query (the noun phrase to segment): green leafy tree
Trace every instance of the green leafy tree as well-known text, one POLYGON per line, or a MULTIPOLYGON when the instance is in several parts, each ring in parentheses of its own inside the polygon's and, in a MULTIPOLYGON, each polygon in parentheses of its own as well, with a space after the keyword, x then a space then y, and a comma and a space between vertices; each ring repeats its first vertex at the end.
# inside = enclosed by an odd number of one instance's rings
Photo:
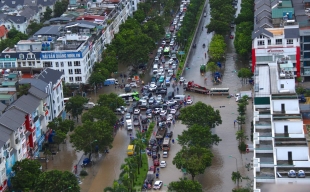
POLYGON ((48 168, 48 159, 50 155, 52 155, 51 151, 47 148, 45 148, 43 153, 45 157, 45 161, 46 165, 45 169, 47 170, 48 168))
POLYGON ((120 178, 122 182, 127 188, 130 192, 132 190, 134 181, 135 179, 135 173, 138 165, 137 164, 134 158, 135 157, 127 157, 129 158, 125 158, 125 163, 121 165, 121 169, 120 178))
POLYGON ((212 147, 212 145, 218 145, 218 144, 221 140, 218 136, 217 134, 213 134, 209 127, 210 126, 202 126, 194 124, 195 125, 190 126, 188 129, 183 131, 181 135, 178 135, 178 143, 183 146, 196 146, 208 148, 212 147))
POLYGON ((18 96, 20 97, 24 95, 27 95, 28 94, 28 90, 31 88, 31 84, 20 84, 18 88, 18 96))
POLYGON ((35 182, 34 192, 43 192, 41 191, 48 192, 56 192, 54 191, 62 192, 66 191, 67 192, 75 192, 80 191, 80 189, 78 181, 74 174, 68 171, 64 171, 64 172, 57 170, 54 170, 50 171, 46 171, 39 175, 35 182))
POLYGON ((99 71, 94 71, 89 78, 88 82, 90 83, 88 84, 95 85, 96 85, 100 83, 103 83, 107 78, 102 75, 99 71))
POLYGON ((239 171, 235 172, 232 172, 232 176, 231 177, 232 181, 234 181, 234 183, 237 183, 237 188, 239 188, 239 181, 241 180, 242 182, 242 177, 239 171))
POLYGON ((180 114, 179 119, 182 120, 182 124, 184 124, 190 127, 191 126, 195 124, 198 125, 205 127, 203 126, 208 126, 213 128, 215 124, 216 125, 222 124, 222 122, 219 110, 215 110, 212 106, 206 104, 199 101, 193 105, 181 109, 181 113, 180 114))
POLYGON ((244 140, 248 138, 246 134, 243 130, 238 130, 236 133, 236 138, 239 142, 239 144, 244 141, 244 140))
POLYGON ((82 114, 84 107, 83 105, 88 102, 88 99, 83 97, 79 95, 77 95, 75 96, 70 98, 66 104, 65 108, 66 112, 67 112, 71 113, 72 117, 77 119, 78 122, 78 116, 82 114))
POLYGON ((138 153, 138 158, 139 156, 138 163, 138 174, 140 174, 139 166, 140 167, 142 167, 142 150, 145 149, 146 145, 145 141, 144 136, 141 132, 137 132, 136 135, 136 139, 134 140, 134 144, 138 153))
POLYGON ((67 134, 59 130, 56 130, 55 132, 55 136, 53 138, 54 143, 58 146, 58 151, 60 150, 59 147, 60 144, 63 143, 66 138, 67 135, 65 135, 67 134))
POLYGON ((44 20, 47 21, 51 19, 52 18, 52 14, 53 12, 51 8, 49 7, 47 7, 46 10, 43 15, 44 20))
POLYGON ((68 85, 68 84, 63 81, 62 83, 63 87, 63 91, 64 97, 71 97, 72 95, 72 93, 69 86, 68 85))
POLYGON ((305 88, 298 86, 300 87, 296 87, 296 93, 300 95, 300 94, 304 94, 306 91, 306 89, 305 88))
POLYGON ((245 79, 246 81, 247 79, 252 77, 253 75, 252 71, 250 69, 246 68, 241 68, 238 72, 238 77, 242 79, 243 84, 245 79))
POLYGON ((193 191, 197 192, 201 192, 203 191, 202 186, 199 182, 191 180, 189 180, 185 177, 186 178, 180 178, 179 181, 174 181, 170 183, 169 183, 168 187, 168 191, 186 192, 193 191))
POLYGON ((245 124, 245 119, 246 121, 245 116, 239 115, 237 118, 237 122, 241 129, 243 127, 241 126, 245 124))
POLYGON ((206 168, 211 165, 212 160, 213 156, 212 152, 208 149, 196 146, 186 147, 185 146, 177 153, 172 162, 178 169, 186 169, 187 172, 192 176, 192 180, 194 180, 195 176, 199 174, 203 174, 206 168))
POLYGON ((208 62, 208 64, 206 66, 206 71, 208 71, 212 73, 213 74, 219 70, 219 69, 218 65, 214 62, 208 62))
POLYGON ((100 95, 98 101, 97 101, 99 106, 104 106, 112 110, 113 111, 115 111, 115 109, 121 106, 124 106, 125 104, 124 100, 122 98, 118 97, 118 95, 114 93, 109 93, 111 94, 104 94, 100 95))
POLYGON ((60 131, 66 134, 67 133, 70 131, 73 131, 74 129, 75 124, 74 123, 72 120, 64 119, 60 118, 62 117, 58 117, 56 118, 55 118, 51 121, 48 123, 48 127, 53 130, 58 131, 60 131))
POLYGON ((114 181, 113 184, 113 186, 111 187, 106 187, 104 190, 104 192, 128 192, 128 190, 124 185, 119 183, 118 181, 114 181))
POLYGON ((43 27, 43 24, 42 23, 38 23, 34 21, 30 21, 30 23, 27 28, 27 34, 30 36, 34 35, 35 33, 43 27))
POLYGON ((144 14, 143 10, 138 9, 138 10, 134 12, 134 17, 132 18, 136 19, 139 23, 142 23, 143 22, 145 18, 145 14, 144 14))
POLYGON ((58 1, 55 3, 54 10, 54 17, 60 17, 66 10, 68 6, 68 2, 69 4, 68 0, 64 0, 62 1, 58 1))
POLYGON ((82 121, 83 123, 87 121, 91 121, 92 122, 100 120, 104 120, 111 126, 113 126, 117 120, 117 116, 115 114, 111 109, 105 106, 96 106, 90 109, 82 115, 82 121))
POLYGON ((91 153, 96 151, 95 150, 95 146, 97 146, 99 151, 103 153, 107 148, 112 148, 113 136, 113 126, 112 126, 105 120, 101 121, 98 121, 94 122, 88 121, 84 122, 83 125, 77 127, 74 132, 70 136, 70 141, 73 145, 76 150, 80 151, 84 151, 85 154, 89 153, 89 159, 91 159, 91 153))
POLYGON ((13 171, 15 175, 11 178, 12 188, 17 191, 23 191, 27 189, 33 189, 35 186, 35 182, 36 180, 39 176, 42 173, 40 169, 41 165, 38 161, 36 161, 28 159, 24 159, 20 161, 17 161, 12 168, 12 172, 13 171))
POLYGON ((209 55, 211 60, 217 62, 215 61, 219 61, 223 60, 225 54, 226 48, 226 44, 222 35, 214 35, 211 42, 210 41, 209 50, 209 55))

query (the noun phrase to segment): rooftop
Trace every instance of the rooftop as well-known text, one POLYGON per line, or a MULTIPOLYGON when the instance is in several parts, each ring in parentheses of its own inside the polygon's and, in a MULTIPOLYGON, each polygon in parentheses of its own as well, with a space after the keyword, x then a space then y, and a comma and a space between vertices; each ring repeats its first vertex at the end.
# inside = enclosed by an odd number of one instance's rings
POLYGON ((255 84, 254 86, 255 96, 264 95, 270 95, 270 79, 269 66, 265 65, 257 65, 255 71, 254 76, 255 74, 255 81, 254 79, 255 84))

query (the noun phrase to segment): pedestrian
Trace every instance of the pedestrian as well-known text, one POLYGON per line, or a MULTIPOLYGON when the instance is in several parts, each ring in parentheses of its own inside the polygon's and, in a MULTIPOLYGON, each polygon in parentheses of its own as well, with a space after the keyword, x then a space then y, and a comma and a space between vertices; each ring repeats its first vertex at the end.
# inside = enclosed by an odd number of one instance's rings
POLYGON ((158 159, 160 159, 160 154, 158 154, 158 159))
POLYGON ((172 139, 172 143, 174 144, 174 139, 172 139))
POLYGON ((179 91, 179 87, 177 87, 177 94, 179 91))
POLYGON ((173 124, 175 124, 175 120, 174 119, 172 120, 173 124))
POLYGON ((70 118, 70 114, 68 117, 69 121, 71 117, 70 118))
POLYGON ((234 127, 235 125, 235 124, 237 121, 238 120, 234 120, 234 127))

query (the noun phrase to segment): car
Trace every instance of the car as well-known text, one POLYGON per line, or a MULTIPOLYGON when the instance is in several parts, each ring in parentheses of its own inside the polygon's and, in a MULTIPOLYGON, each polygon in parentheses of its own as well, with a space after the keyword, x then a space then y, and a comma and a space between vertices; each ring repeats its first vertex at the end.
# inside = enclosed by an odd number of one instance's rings
POLYGON ((172 69, 176 69, 177 67, 175 63, 172 64, 172 69))
POLYGON ((175 114, 176 112, 176 108, 175 110, 174 108, 170 110, 170 114, 175 114))
POLYGON ((166 64, 164 68, 166 72, 167 71, 170 69, 169 65, 166 64))
POLYGON ((155 81, 152 81, 150 84, 150 86, 152 86, 156 85, 156 81, 155 83, 156 79, 156 76, 155 78, 155 81))
POLYGON ((176 60, 177 59, 176 54, 172 54, 171 58, 174 60, 176 60))
POLYGON ((163 96, 162 98, 162 95, 157 95, 156 101, 157 100, 162 100, 163 96))
POLYGON ((163 89, 159 89, 161 90, 157 90, 156 93, 156 94, 160 94, 164 95, 167 94, 167 90, 163 89))
POLYGON ((176 104, 178 102, 175 100, 169 100, 165 103, 169 105, 172 104, 176 104))
POLYGON ((149 87, 149 91, 155 91, 157 87, 157 85, 151 84, 149 87))
POLYGON ((239 102, 241 99, 241 97, 236 97, 236 102, 239 102))
POLYGON ((177 26, 180 27, 181 27, 182 23, 180 21, 180 24, 179 22, 177 26))
POLYGON ((154 97, 150 97, 148 102, 149 104, 153 104, 155 101, 154 97))
POLYGON ((154 114, 159 114, 161 110, 161 108, 155 108, 153 111, 154 114))
POLYGON ((296 172, 294 170, 290 170, 288 173, 288 177, 293 178, 297 177, 296 176, 296 172))
POLYGON ((166 41, 162 41, 162 45, 166 45, 166 41))
POLYGON ((186 102, 187 105, 191 105, 193 102, 193 100, 192 99, 188 99, 186 102))
POLYGON ((168 114, 167 117, 167 121, 172 121, 173 119, 173 115, 172 114, 168 114))
POLYGON ((171 65, 175 62, 174 61, 173 59, 169 59, 168 64, 171 65))
POLYGON ((180 77, 180 80, 179 81, 183 83, 185 80, 185 78, 184 77, 180 77))
POLYGON ((125 119, 131 119, 131 114, 130 113, 126 113, 125 119))
POLYGON ((150 166, 149 169, 149 171, 153 171, 155 174, 156 170, 154 166, 150 166))
POLYGON ((137 114, 135 115, 140 114, 140 109, 135 109, 134 112, 134 114, 137 114))
POLYGON ((165 84, 168 86, 170 86, 170 80, 168 79, 167 78, 165 84))
POLYGON ((163 184, 163 182, 159 180, 155 181, 155 182, 153 186, 153 188, 154 190, 161 189, 161 188, 163 184))
POLYGON ((131 82, 130 85, 132 88, 136 88, 137 87, 137 83, 135 82, 131 82))
POLYGON ((170 46, 173 46, 174 45, 174 41, 171 41, 170 44, 170 46))
POLYGON ((164 69, 161 65, 161 68, 160 66, 158 72, 161 73, 165 72, 164 71, 164 69))
POLYGON ((165 110, 161 110, 160 113, 161 116, 163 116, 167 114, 167 111, 165 110))
POLYGON ((134 107, 130 107, 128 110, 128 113, 132 114, 134 110, 134 107))
POLYGON ((153 162, 154 167, 155 166, 159 166, 159 160, 157 159, 156 158, 153 162))
POLYGON ((164 151, 162 156, 163 158, 167 158, 168 156, 168 151, 164 151))
POLYGON ((173 132, 171 131, 167 133, 166 136, 167 137, 172 138, 173 134, 173 132))
POLYGON ((152 113, 148 113, 150 114, 147 114, 147 118, 150 119, 152 118, 152 113))
POLYGON ((163 83, 165 79, 165 76, 163 74, 161 77, 160 75, 159 82, 162 83, 163 83))
POLYGON ((157 145, 157 140, 155 139, 150 139, 149 141, 149 145, 154 146, 152 145, 157 145))
POLYGON ((234 37, 235 36, 231 34, 230 37, 230 39, 233 39, 234 37))
POLYGON ((177 20, 174 20, 173 25, 176 25, 177 24, 177 20))
POLYGON ((298 173, 298 178, 305 178, 305 172, 303 170, 299 170, 298 173))
POLYGON ((115 111, 115 113, 120 114, 124 114, 124 111, 120 108, 116 108, 115 111))
POLYGON ((163 168, 165 168, 167 166, 166 161, 161 161, 160 163, 160 167, 163 168))
POLYGON ((127 108, 124 106, 120 106, 120 109, 124 111, 125 112, 127 112, 127 108))

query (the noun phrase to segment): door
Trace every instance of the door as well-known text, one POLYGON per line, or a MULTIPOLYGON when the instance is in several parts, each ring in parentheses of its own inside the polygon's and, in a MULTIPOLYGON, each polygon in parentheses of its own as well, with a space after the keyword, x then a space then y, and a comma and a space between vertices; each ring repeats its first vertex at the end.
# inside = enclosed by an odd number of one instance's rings
POLYGON ((281 112, 284 113, 285 113, 285 104, 281 104, 281 112))
POLYGON ((288 163, 292 165, 293 164, 292 157, 292 152, 290 151, 288 151, 288 163))
POLYGON ((286 124, 284 127, 284 136, 287 137, 288 137, 288 126, 286 124))

